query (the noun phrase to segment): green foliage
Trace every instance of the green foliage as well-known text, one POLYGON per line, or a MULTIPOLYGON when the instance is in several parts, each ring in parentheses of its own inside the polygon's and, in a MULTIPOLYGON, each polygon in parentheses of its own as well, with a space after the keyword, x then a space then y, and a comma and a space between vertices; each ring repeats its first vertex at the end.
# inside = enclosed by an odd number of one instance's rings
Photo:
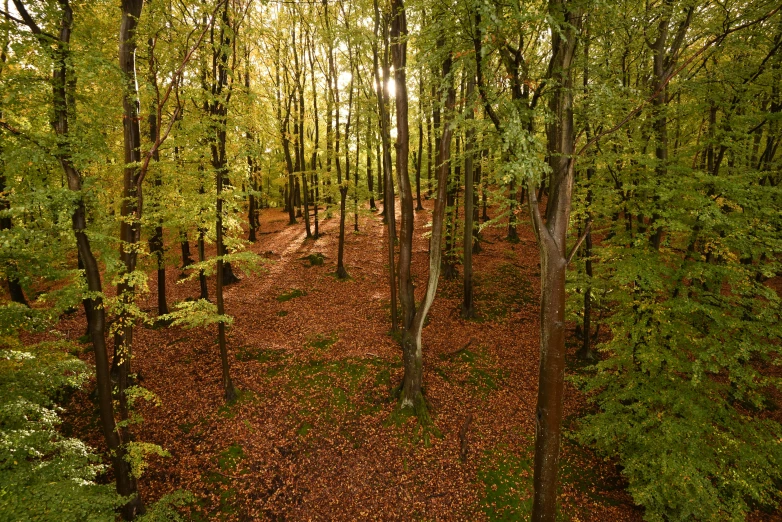
POLYGON ((147 507, 147 512, 135 520, 139 522, 184 522, 190 519, 181 514, 178 508, 182 508, 195 503, 196 498, 191 492, 183 490, 177 490, 169 494, 165 495, 152 505, 147 507))
POLYGON ((24 348, 16 340, 5 338, 3 343, 10 347, 0 351, 0 520, 111 521, 115 519, 115 509, 123 503, 111 485, 100 485, 95 482, 95 477, 105 469, 95 452, 78 439, 63 437, 57 430, 60 409, 55 403, 64 393, 82 386, 89 378, 89 372, 83 362, 67 354, 68 343, 46 343, 24 348))
POLYGON ((125 458, 131 467, 131 475, 137 479, 141 477, 148 464, 148 455, 156 455, 160 457, 169 457, 170 453, 165 450, 159 445, 152 443, 136 441, 132 441, 126 444, 126 451, 125 458))
POLYGON ((207 326, 222 322, 228 325, 232 324, 233 318, 229 316, 218 314, 216 305, 204 299, 192 301, 186 301, 175 304, 176 310, 168 314, 159 317, 158 320, 171 321, 171 326, 181 326, 187 329, 207 326))

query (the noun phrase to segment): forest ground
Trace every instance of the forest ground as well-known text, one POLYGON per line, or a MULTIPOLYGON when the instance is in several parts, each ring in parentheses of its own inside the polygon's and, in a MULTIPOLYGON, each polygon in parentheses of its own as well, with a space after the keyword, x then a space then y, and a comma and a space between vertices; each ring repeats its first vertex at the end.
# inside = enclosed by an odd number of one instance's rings
MULTIPOLYGON (((358 234, 352 231, 352 213, 347 220, 345 257, 350 279, 341 282, 334 276, 337 254, 339 213, 321 222, 321 239, 305 240, 304 225, 287 226, 287 215, 275 208, 262 211, 259 240, 248 248, 270 259, 261 275, 247 275, 225 290, 226 313, 235 318, 228 334, 232 376, 241 396, 235 404, 224 405, 215 327, 194 329, 138 327, 135 334, 133 367, 140 383, 160 397, 160 406, 145 404, 138 409, 145 420, 134 428, 137 439, 162 445, 172 456, 151 459, 139 487, 147 502, 178 489, 191 490, 200 501, 190 507, 193 520, 518 520, 531 508, 534 408, 537 390, 539 269, 537 247, 527 219, 520 217, 518 243, 506 241, 506 227, 484 229, 481 253, 475 256, 477 320, 460 319, 462 280, 442 280, 423 335, 425 393, 437 429, 422 433, 415 419, 397 416, 390 393, 402 378, 401 349, 391 336, 385 230, 378 214, 363 213, 358 234), (323 253, 324 264, 312 266, 307 255, 323 253), (466 460, 460 458, 466 433, 466 460)), ((633 506, 615 464, 604 462, 565 437, 561 464, 560 513, 562 520, 641 520, 643 511, 633 506)), ((71 397, 64 429, 102 448, 96 408, 88 390, 71 397)), ((413 268, 417 299, 422 297, 428 266, 426 223, 431 220, 431 201, 416 215, 413 268)), ((177 283, 180 270, 168 269, 169 305, 198 295, 198 280, 177 283)), ((588 404, 568 382, 565 402, 566 428, 588 404)), ((75 340, 86 330, 82 309, 60 322, 59 334, 75 340)), ((150 295, 140 298, 141 307, 154 314, 156 275, 150 270, 150 295)), ((575 338, 571 335, 569 373, 577 372, 575 338)), ((215 296, 212 276, 209 296, 215 296)))

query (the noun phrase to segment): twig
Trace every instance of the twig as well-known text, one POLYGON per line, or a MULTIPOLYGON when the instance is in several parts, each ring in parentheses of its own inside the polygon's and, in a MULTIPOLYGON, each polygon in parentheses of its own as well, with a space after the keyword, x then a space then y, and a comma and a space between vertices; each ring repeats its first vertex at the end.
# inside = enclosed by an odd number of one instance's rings
POLYGON ((460 445, 460 459, 463 463, 466 462, 467 455, 468 451, 468 442, 467 433, 469 429, 470 424, 473 419, 472 413, 467 415, 464 423, 461 428, 459 433, 460 445))
POLYGON ((470 337, 470 340, 463 346, 459 349, 455 351, 448 354, 447 357, 449 359, 460 353, 461 353, 467 349, 472 343, 474 339, 470 337))
POLYGON ((592 222, 590 221, 587 225, 584 232, 577 242, 573 247, 567 258, 566 262, 566 266, 569 265, 577 250, 583 242, 588 234, 590 233, 592 222))
POLYGON ((227 478, 238 480, 244 480, 252 478, 253 477, 247 476, 237 476, 225 474, 218 471, 216 471, 212 470, 211 473, 214 473, 227 478))

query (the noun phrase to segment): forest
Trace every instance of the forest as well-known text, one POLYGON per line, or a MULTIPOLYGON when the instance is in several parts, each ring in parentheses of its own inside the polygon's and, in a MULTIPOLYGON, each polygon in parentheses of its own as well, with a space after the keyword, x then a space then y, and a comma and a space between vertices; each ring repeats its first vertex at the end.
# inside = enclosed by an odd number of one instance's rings
POLYGON ((782 521, 782 110, 782 3, 771 0, 1 0, 0 16, 0 521, 335 520, 782 521))

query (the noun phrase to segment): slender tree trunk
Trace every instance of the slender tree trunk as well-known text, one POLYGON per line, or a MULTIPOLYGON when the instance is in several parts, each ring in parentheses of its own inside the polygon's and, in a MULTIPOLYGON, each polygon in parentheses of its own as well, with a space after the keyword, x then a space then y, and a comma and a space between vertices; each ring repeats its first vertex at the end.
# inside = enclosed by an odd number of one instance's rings
POLYGON ((180 235, 180 242, 182 262, 182 270, 188 266, 193 264, 194 262, 191 256, 190 245, 188 239, 187 233, 181 230, 180 235))
MULTIPOLYGON (((8 273, 16 272, 15 262, 7 262, 5 269, 7 276, 6 280, 8 285, 11 301, 17 303, 29 306, 24 294, 23 290, 16 276, 8 273)), ((2 196, 6 190, 6 180, 4 170, 4 165, 0 164, 0 212, 7 211, 10 209, 10 203, 6 198, 2 196)), ((12 228, 12 222, 10 217, 0 218, 0 231, 9 230, 12 228)), ((2 154, 2 149, 0 144, 0 157, 2 154)), ((2 118, 2 113, 0 110, 0 121, 2 118)))
POLYGON ((423 98, 424 94, 423 79, 419 79, 419 103, 418 126, 418 144, 417 159, 415 167, 416 169, 416 199, 417 203, 416 207, 416 211, 424 210, 421 199, 421 176, 423 153, 423 113, 424 115, 423 98))
MULTIPOLYGON (((248 224, 249 230, 248 241, 253 243, 257 241, 256 231, 259 226, 257 212, 258 214, 256 194, 258 189, 256 177, 256 166, 253 153, 249 151, 247 155, 249 196, 248 197, 248 224)), ((250 85, 250 57, 249 50, 245 49, 245 86, 246 94, 249 96, 251 92, 250 85)), ((248 130, 246 133, 247 144, 250 151, 254 148, 255 140, 253 133, 248 130)))
POLYGON ((307 38, 310 45, 309 52, 310 69, 312 82, 313 113, 314 125, 314 131, 313 150, 311 160, 311 165, 313 184, 313 191, 314 233, 313 238, 318 240, 319 234, 319 218, 318 213, 319 195, 317 163, 319 148, 319 118, 317 100, 317 82, 315 74, 314 61, 314 44, 311 38, 307 38))
MULTIPOLYGON (((472 250, 473 255, 481 252, 479 228, 478 224, 480 217, 480 200, 479 198, 480 190, 479 190, 482 185, 482 172, 480 155, 480 151, 471 153, 473 157, 477 157, 478 161, 474 164, 473 193, 473 205, 472 250)), ((472 139, 475 139, 474 134, 472 139)))
MULTIPOLYGON (((5 269, 7 282, 10 296, 12 301, 27 306, 29 306, 17 277, 12 273, 16 271, 16 267, 14 262, 7 262, 5 269)), ((0 140, 0 212, 4 212, 10 210, 10 201, 3 196, 7 189, 6 185, 5 168, 4 161, 2 160, 3 144, 0 140)), ((7 60, 7 49, 9 42, 7 30, 0 51, 0 75, 2 72, 7 60)), ((0 218, 0 231, 6 230, 10 230, 13 226, 11 218, 7 216, 0 218)), ((0 121, 3 121, 3 114, 2 107, 0 104, 0 121)), ((8 0, 5 0, 5 12, 8 13, 8 0)), ((7 24, 10 22, 6 14, 5 19, 7 24)), ((2 139, 2 133, 0 133, 0 139, 2 139)))
MULTIPOLYGON (((593 272, 592 259, 592 237, 590 228, 586 232, 583 254, 585 258, 585 270, 587 277, 587 283, 584 290, 583 333, 582 346, 576 355, 582 360, 592 361, 596 360, 596 356, 591 347, 591 312, 592 288, 591 288, 593 272)), ((592 180, 595 174, 595 168, 590 165, 586 170, 587 182, 586 205, 586 227, 591 221, 591 206, 593 197, 592 188, 592 180)), ((585 38, 584 49, 584 64, 583 86, 586 92, 589 84, 589 54, 590 42, 589 38, 585 38)), ((585 126, 587 142, 592 139, 590 126, 588 121, 585 126)))
POLYGON ((433 186, 432 183, 433 159, 433 132, 432 117, 433 111, 427 111, 426 115, 427 131, 427 181, 428 179, 427 188, 427 199, 431 199, 432 195, 433 186))
MULTIPOLYGON (((488 174, 482 170, 482 174, 481 172, 482 180, 481 194, 482 202, 482 214, 481 219, 484 223, 490 219, 487 213, 487 204, 488 182, 488 174)), ((481 154, 482 159, 482 163, 486 163, 485 161, 488 157, 488 149, 484 148, 481 154)))
MULTIPOLYGON (((391 163, 389 140, 390 134, 389 129, 390 125, 387 100, 388 79, 387 54, 384 55, 383 74, 382 79, 380 74, 378 42, 381 23, 381 18, 378 1, 373 1, 375 16, 373 54, 373 64, 375 73, 376 93, 378 101, 380 133, 382 148, 382 161, 383 183, 378 178, 378 185, 382 187, 384 223, 387 223, 389 280, 392 331, 398 331, 397 290, 395 264, 394 245, 396 237, 393 181, 390 173, 391 163)), ((387 50, 388 34, 387 23, 383 20, 383 40, 385 49, 387 50)))
MULTIPOLYGON (((205 260, 205 237, 206 231, 202 226, 199 230, 197 246, 199 262, 203 263, 205 260)), ((199 297, 200 299, 209 300, 208 286, 205 272, 202 268, 199 272, 199 286, 200 292, 199 297)), ((203 192, 203 185, 201 188, 203 192)))
POLYGON ((516 210, 516 189, 515 180, 511 179, 509 186, 509 192, 508 196, 509 208, 508 228, 507 235, 507 240, 514 242, 518 241, 516 210))
POLYGON ((374 186, 372 162, 373 140, 373 131, 371 113, 367 115, 366 154, 366 170, 367 180, 370 202, 370 210, 376 210, 376 205, 374 197, 374 186))
POLYGON ((354 232, 359 232, 358 203, 359 170, 360 152, 360 112, 357 112, 356 119, 356 157, 354 175, 354 195, 353 199, 354 205, 354 232))
MULTIPOLYGON (((230 99, 231 89, 228 83, 229 70, 228 53, 231 48, 234 29, 230 24, 228 12, 228 2, 222 8, 219 41, 212 41, 213 51, 213 98, 209 106, 213 124, 213 137, 210 147, 212 155, 212 167, 215 174, 216 186, 216 244, 217 248, 216 295, 217 313, 221 316, 225 315, 223 288, 225 284, 227 264, 223 259, 226 251, 224 246, 223 207, 223 193, 228 169, 226 157, 227 123, 227 105, 230 99)), ((226 402, 230 402, 236 399, 236 392, 231 379, 227 348, 225 323, 221 320, 218 324, 218 341, 221 363, 223 391, 226 402)))
POLYGON ((474 203, 473 156, 472 156, 474 133, 470 120, 474 120, 474 111, 471 106, 475 80, 471 75, 467 82, 467 89, 466 93, 468 108, 466 117, 468 125, 465 136, 465 164, 464 229, 463 238, 464 274, 463 279, 464 283, 463 294, 462 317, 469 319, 475 316, 473 297, 473 268, 472 264, 473 242, 473 207, 474 203))
MULTIPOLYGON (((120 258, 123 264, 124 275, 117 287, 117 294, 123 305, 118 319, 119 326, 115 340, 115 350, 114 357, 118 371, 117 387, 116 391, 119 405, 119 414, 121 421, 126 421, 129 416, 127 397, 125 391, 129 385, 133 340, 133 320, 129 310, 135 300, 135 289, 131 277, 136 268, 138 245, 140 237, 140 223, 143 202, 140 183, 141 138, 135 61, 136 43, 136 31, 144 0, 121 0, 122 15, 119 36, 119 61, 126 83, 123 99, 124 159, 125 163, 124 174, 123 198, 121 209, 120 258)), ((144 509, 139 496, 136 505, 129 503, 123 509, 123 516, 132 519, 144 509)), ((123 443, 130 442, 130 429, 125 425, 118 430, 123 443)), ((137 489, 135 479, 131 477, 133 491, 137 489)))
MULTIPOLYGON (((157 266, 157 291, 158 315, 161 316, 169 313, 166 296, 166 279, 164 245, 162 218, 158 217, 154 233, 150 240, 150 251, 155 255, 157 266)), ((148 41, 149 57, 149 80, 155 91, 155 101, 152 105, 148 119, 149 129, 149 138, 152 143, 156 143, 159 138, 159 123, 157 119, 157 108, 160 103, 157 82, 157 65, 154 56, 154 41, 150 37, 148 41)), ((157 173, 154 178, 154 185, 157 190, 155 208, 160 208, 160 204, 162 181, 161 175, 157 173)), ((156 148, 151 158, 155 163, 159 162, 159 153, 156 148)))

